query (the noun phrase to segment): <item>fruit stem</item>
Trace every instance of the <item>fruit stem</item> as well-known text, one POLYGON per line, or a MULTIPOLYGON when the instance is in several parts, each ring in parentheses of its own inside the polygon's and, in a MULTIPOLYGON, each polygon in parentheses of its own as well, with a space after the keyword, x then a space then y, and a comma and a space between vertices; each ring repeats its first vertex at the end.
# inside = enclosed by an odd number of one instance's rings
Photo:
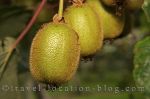
POLYGON ((59 3, 59 9, 58 14, 59 18, 62 18, 63 16, 63 10, 64 0, 60 0, 59 3))
POLYGON ((72 3, 76 6, 81 6, 83 4, 84 0, 72 0, 72 3))
MULTIPOLYGON (((43 8, 47 1, 48 0, 42 0, 38 7, 33 16, 27 25, 20 34, 19 36, 15 42, 11 47, 10 50, 9 50, 7 55, 5 59, 4 60, 3 66, 2 64, 3 70, 0 72, 4 73, 3 72, 5 68, 4 68, 7 64, 9 60, 11 55, 12 55, 12 53, 16 47, 28 32, 35 22, 38 16, 43 8)), ((1 74, 0 76, 2 76, 1 74)))
POLYGON ((59 6, 58 13, 54 15, 53 20, 54 23, 58 23, 62 21, 63 13, 64 1, 65 0, 59 0, 59 6))

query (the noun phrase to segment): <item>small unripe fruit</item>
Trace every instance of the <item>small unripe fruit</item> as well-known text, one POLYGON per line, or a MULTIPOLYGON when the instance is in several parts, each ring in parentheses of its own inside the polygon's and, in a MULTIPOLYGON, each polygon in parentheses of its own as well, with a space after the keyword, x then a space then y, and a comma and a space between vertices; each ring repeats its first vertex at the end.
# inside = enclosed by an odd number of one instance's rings
POLYGON ((103 3, 108 6, 114 6, 116 1, 117 0, 102 0, 103 3))
POLYGON ((126 0, 125 3, 125 7, 130 10, 134 10, 139 9, 141 8, 144 2, 144 0, 126 0))
POLYGON ((78 6, 74 5, 73 5, 67 8, 64 13, 64 18, 65 22, 69 25, 78 33, 81 47, 81 56, 84 57, 90 56, 95 54, 102 46, 103 42, 103 33, 101 29, 101 25, 98 19, 98 17, 91 7, 86 4, 83 4, 78 6))
POLYGON ((105 8, 99 0, 87 0, 87 3, 94 9, 98 16, 98 19, 101 20, 102 25, 101 26, 104 34, 104 38, 106 39, 110 39, 115 38, 119 36, 123 30, 125 21, 124 19, 124 15, 123 15, 120 17, 116 15, 113 12, 109 11, 106 9, 105 8))
POLYGON ((45 25, 38 31, 38 32, 34 38, 32 44, 30 54, 30 69, 31 73, 35 79, 41 82, 46 83, 53 85, 59 85, 64 83, 70 80, 75 73, 78 66, 79 59, 80 55, 80 47, 78 39, 78 37, 75 31, 69 28, 66 24, 62 23, 49 23, 45 25))

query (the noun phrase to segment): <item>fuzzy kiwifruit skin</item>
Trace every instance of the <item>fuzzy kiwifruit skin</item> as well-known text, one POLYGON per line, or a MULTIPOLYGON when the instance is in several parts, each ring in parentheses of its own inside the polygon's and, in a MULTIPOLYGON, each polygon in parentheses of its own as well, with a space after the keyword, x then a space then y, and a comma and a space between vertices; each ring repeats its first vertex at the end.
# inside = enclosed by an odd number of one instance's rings
POLYGON ((115 13, 108 11, 107 11, 99 0, 86 0, 89 5, 93 8, 99 17, 98 17, 100 21, 101 19, 103 34, 104 32, 104 38, 107 39, 111 39, 115 38, 119 36, 123 30, 125 21, 125 18, 123 14, 121 17, 120 17, 116 15, 115 14, 115 13))
POLYGON ((46 83, 53 85, 60 85, 70 80, 75 73, 77 69, 80 55, 80 47, 78 37, 75 31, 69 28, 66 24, 62 23, 47 23, 49 24, 45 24, 37 33, 33 40, 30 53, 30 69, 31 73, 35 79, 41 82, 46 83))
POLYGON ((125 7, 130 10, 134 10, 139 9, 141 8, 144 2, 144 0, 125 0, 125 7))
POLYGON ((93 55, 100 49, 101 49, 103 42, 103 33, 101 29, 101 25, 97 15, 93 10, 91 7, 86 4, 81 4, 83 5, 77 6, 73 5, 67 8, 64 13, 64 19, 66 23, 70 26, 78 33, 81 47, 81 55, 82 57, 86 57, 92 55, 93 55))

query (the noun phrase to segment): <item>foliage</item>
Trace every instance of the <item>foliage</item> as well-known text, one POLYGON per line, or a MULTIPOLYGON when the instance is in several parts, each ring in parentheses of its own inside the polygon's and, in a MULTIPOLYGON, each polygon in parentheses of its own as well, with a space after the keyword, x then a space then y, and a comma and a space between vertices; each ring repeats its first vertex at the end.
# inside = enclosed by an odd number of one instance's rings
POLYGON ((150 37, 148 37, 143 40, 137 43, 135 47, 134 54, 135 52, 134 61, 134 67, 135 65, 134 73, 134 77, 137 84, 137 85, 142 86, 144 86, 145 90, 145 93, 149 95, 150 95, 150 37))

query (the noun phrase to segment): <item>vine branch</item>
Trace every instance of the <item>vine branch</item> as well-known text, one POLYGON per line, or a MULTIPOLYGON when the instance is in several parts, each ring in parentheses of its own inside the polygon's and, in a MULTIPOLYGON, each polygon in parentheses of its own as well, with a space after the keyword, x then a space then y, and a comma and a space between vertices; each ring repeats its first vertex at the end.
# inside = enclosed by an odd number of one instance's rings
POLYGON ((35 22, 38 16, 43 8, 47 1, 48 0, 42 0, 38 7, 33 16, 27 25, 20 34, 16 41, 14 43, 10 48, 8 51, 8 53, 5 59, 4 60, 3 65, 1 67, 0 71, 1 75, 0 73, 0 80, 5 69, 5 67, 7 64, 11 55, 12 55, 12 53, 16 47, 28 32, 35 22))
POLYGON ((46 2, 46 0, 42 0, 42 1, 38 7, 30 21, 23 31, 22 31, 20 35, 15 42, 12 47, 12 49, 15 49, 18 44, 19 42, 20 44, 20 42, 28 32, 32 26, 35 22, 39 14, 43 8, 46 2))

